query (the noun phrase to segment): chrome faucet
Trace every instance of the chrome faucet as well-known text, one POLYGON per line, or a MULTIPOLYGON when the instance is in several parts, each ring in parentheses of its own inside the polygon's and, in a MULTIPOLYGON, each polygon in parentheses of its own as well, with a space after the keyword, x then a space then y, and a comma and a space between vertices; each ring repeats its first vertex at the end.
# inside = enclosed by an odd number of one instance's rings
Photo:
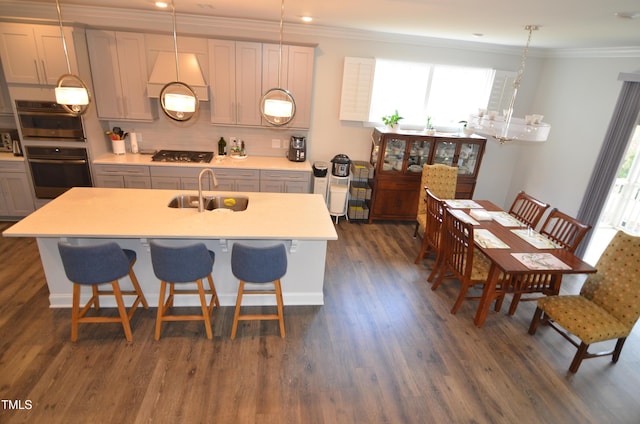
POLYGON ((203 176, 207 173, 211 175, 211 178, 214 186, 217 187, 218 185, 216 177, 212 169, 208 168, 204 168, 199 174, 198 179, 199 205, 198 209, 200 213, 204 211, 204 199, 203 195, 202 184, 203 176))

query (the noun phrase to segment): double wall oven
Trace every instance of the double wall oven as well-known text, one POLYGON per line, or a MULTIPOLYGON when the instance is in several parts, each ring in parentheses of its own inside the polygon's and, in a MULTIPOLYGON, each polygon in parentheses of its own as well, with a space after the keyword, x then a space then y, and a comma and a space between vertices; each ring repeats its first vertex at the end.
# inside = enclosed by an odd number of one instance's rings
POLYGON ((31 173, 35 194, 38 199, 51 199, 56 197, 72 187, 79 186, 87 187, 92 186, 90 167, 87 150, 84 144, 86 140, 81 117, 75 116, 67 112, 58 104, 53 102, 16 100, 16 108, 22 134, 25 153, 31 173))

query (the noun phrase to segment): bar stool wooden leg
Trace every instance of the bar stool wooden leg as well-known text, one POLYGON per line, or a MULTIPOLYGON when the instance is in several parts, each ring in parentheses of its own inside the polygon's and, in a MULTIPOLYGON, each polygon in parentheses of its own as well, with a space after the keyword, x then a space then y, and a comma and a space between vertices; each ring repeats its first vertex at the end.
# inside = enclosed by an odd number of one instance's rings
POLYGON ((77 341, 78 335, 78 329, 80 309, 80 302, 81 286, 78 284, 73 284, 73 290, 71 326, 71 341, 73 342, 77 341))
POLYGON ((210 311, 207 305, 203 286, 202 279, 199 279, 195 282, 197 283, 199 298, 200 296, 201 307, 203 318, 204 323, 207 336, 208 339, 212 339, 212 333, 210 317, 210 311))
POLYGON ((132 339, 132 332, 130 326, 128 315, 125 307, 121 291, 120 290, 119 283, 113 280, 112 285, 120 317, 121 322, 125 333, 126 340, 130 342, 132 339))
POLYGON ((283 299, 282 294, 281 283, 280 279, 274 281, 274 283, 276 294, 278 317, 281 337, 284 338, 285 336, 284 318, 283 313, 283 299))
POLYGON ((162 318, 164 314, 166 309, 164 297, 165 297, 166 289, 167 282, 161 280, 159 298, 155 330, 155 335, 154 337, 156 341, 160 339, 161 328, 162 324, 162 318))
POLYGON ((231 339, 235 339, 236 335, 238 322, 240 313, 242 298, 244 291, 244 281, 240 281, 239 286, 234 315, 233 325, 232 328, 231 339))

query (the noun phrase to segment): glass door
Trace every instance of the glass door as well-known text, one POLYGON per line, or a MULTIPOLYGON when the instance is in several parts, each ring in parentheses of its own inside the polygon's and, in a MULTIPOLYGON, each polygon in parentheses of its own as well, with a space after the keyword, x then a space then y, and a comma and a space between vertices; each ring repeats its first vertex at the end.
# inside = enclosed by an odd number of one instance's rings
POLYGON ((407 141, 403 139, 389 138, 386 143, 385 150, 382 158, 383 162, 382 171, 403 172, 403 165, 407 141))
POLYGON ((457 166, 458 166, 458 175, 476 175, 476 167, 480 151, 480 144, 476 143, 462 143, 459 154, 457 166))
POLYGON ((410 173, 422 173, 422 165, 429 163, 429 159, 431 154, 432 145, 433 145, 432 141, 414 140, 411 144, 409 155, 407 170, 410 173))
POLYGON ((452 142, 438 141, 436 144, 436 148, 434 157, 433 164, 443 164, 451 166, 454 166, 454 157, 456 152, 457 142, 452 142))

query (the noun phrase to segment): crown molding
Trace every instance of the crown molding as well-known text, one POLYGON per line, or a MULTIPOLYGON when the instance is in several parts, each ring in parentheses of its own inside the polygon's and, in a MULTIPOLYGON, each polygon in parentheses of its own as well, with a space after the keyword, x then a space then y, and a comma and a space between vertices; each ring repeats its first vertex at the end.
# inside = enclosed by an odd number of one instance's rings
MULTIPOLYGON (((446 39, 351 29, 285 22, 285 42, 298 43, 302 41, 316 43, 319 37, 383 43, 394 43, 427 47, 480 51, 497 54, 520 55, 522 51, 522 46, 510 46, 446 39)), ((151 10, 147 11, 135 11, 82 5, 66 4, 62 10, 62 15, 65 23, 94 28, 159 33, 171 33, 171 15, 167 12, 151 10)), ((179 34, 185 36, 197 36, 223 38, 248 39, 277 42, 280 22, 216 17, 176 13, 176 26, 179 34)), ((57 24, 57 13, 55 7, 48 3, 7 0, 0 2, 0 19, 6 21, 57 24)), ((631 58, 640 57, 640 46, 628 47, 606 48, 554 49, 530 48, 529 55, 533 57, 552 58, 631 58)))

